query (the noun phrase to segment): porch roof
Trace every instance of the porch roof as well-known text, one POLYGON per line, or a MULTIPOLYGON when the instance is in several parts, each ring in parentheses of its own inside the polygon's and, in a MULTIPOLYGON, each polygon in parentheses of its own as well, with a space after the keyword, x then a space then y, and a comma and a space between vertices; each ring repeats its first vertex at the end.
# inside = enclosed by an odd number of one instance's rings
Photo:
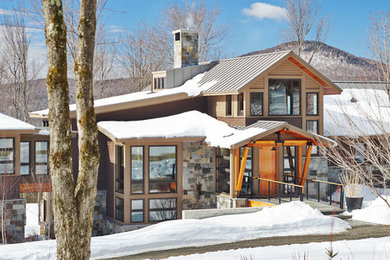
POLYGON ((233 149, 245 145, 252 141, 258 140, 283 129, 288 129, 296 134, 301 139, 319 140, 319 143, 328 146, 334 146, 334 142, 324 137, 309 133, 303 130, 290 125, 286 122, 270 121, 259 121, 241 130, 236 129, 206 114, 196 111, 188 111, 180 114, 152 119, 136 121, 103 121, 98 123, 99 130, 111 139, 117 142, 139 142, 140 140, 149 141, 162 141, 167 139, 194 140, 206 141, 210 146, 233 149))

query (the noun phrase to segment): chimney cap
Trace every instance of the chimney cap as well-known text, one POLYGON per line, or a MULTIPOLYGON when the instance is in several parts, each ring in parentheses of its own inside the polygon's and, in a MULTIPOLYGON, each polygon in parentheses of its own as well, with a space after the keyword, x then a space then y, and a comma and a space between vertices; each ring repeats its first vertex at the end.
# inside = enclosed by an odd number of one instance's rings
POLYGON ((179 33, 177 32, 188 33, 198 33, 198 32, 197 30, 189 29, 180 29, 173 31, 172 34, 179 33))

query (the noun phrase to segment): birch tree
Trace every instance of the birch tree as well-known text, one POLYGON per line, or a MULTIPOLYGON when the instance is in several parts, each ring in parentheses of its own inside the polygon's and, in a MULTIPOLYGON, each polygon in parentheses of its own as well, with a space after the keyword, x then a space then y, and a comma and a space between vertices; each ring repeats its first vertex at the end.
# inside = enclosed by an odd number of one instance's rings
POLYGON ((88 259, 90 255, 90 240, 92 232, 93 215, 97 185, 97 179, 99 160, 99 151, 97 138, 98 134, 93 104, 93 67, 96 21, 96 0, 81 0, 80 6, 78 32, 78 45, 74 71, 76 78, 76 95, 79 159, 79 171, 75 184, 72 169, 71 126, 69 116, 69 91, 67 77, 67 28, 64 21, 62 1, 42 0, 43 12, 44 14, 48 64, 47 85, 49 109, 50 141, 50 166, 53 190, 53 204, 54 226, 57 242, 57 259, 88 259))

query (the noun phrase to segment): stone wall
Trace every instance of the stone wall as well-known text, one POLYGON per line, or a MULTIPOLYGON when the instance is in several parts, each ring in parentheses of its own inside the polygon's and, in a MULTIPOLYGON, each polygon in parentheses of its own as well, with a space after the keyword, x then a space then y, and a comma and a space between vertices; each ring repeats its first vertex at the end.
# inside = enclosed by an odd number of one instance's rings
POLYGON ((107 235, 111 234, 118 233, 135 230, 141 228, 148 226, 149 225, 142 224, 144 225, 135 225, 133 224, 129 225, 123 224, 117 221, 116 220, 106 216, 106 217, 102 219, 103 235, 107 235))
MULTIPOLYGON (((7 239, 7 243, 17 243, 24 242, 24 236, 25 218, 26 218, 25 214, 26 208, 25 203, 25 199, 17 199, 13 200, 5 200, 6 216, 6 225, 7 239)), ((4 211, 2 213, 3 205, 0 201, 0 216, 3 216, 4 211)), ((1 237, 2 239, 1 232, 1 228, 0 231, 0 240, 2 244, 1 237)))
MULTIPOLYGON (((329 180, 329 173, 328 160, 325 158, 321 156, 312 156, 310 162, 307 175, 307 178, 326 181, 331 181, 333 180, 329 180)), ((329 197, 328 190, 328 185, 321 182, 320 187, 320 197, 325 200, 328 195, 329 197)), ((309 182, 309 196, 313 198, 317 196, 317 183, 309 182)), ((331 187, 331 193, 333 192, 332 188, 336 188, 332 186, 331 187)))
POLYGON ((92 236, 96 236, 103 235, 105 234, 104 229, 104 219, 106 216, 106 193, 108 193, 104 190, 98 190, 96 194, 95 208, 94 211, 94 219, 92 232, 92 236))
POLYGON ((215 189, 215 149, 206 145, 202 142, 184 142, 183 147, 183 210, 209 208, 216 208, 216 197, 214 193, 215 189))

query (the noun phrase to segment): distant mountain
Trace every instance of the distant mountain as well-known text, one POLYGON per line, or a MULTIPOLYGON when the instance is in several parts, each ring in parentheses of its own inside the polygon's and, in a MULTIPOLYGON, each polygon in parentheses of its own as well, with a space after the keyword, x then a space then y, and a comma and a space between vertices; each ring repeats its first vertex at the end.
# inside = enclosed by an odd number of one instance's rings
MULTIPOLYGON (((311 65, 327 77, 333 81, 357 81, 378 80, 376 72, 375 61, 365 58, 355 56, 347 52, 320 42, 318 50, 315 54, 310 64, 311 65)), ((245 56, 293 49, 292 43, 284 43, 274 47, 259 51, 255 51, 241 56, 245 56)), ((303 51, 301 56, 305 61, 309 60, 314 48, 314 42, 310 41, 305 42, 303 51)))

